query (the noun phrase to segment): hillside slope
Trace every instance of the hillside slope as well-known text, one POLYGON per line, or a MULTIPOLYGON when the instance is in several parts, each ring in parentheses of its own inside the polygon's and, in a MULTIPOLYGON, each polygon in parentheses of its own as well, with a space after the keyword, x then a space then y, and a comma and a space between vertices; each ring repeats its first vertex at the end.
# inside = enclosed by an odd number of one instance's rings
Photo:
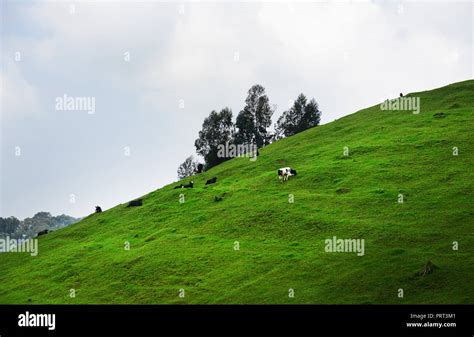
POLYGON ((433 90, 410 94, 421 99, 421 114, 404 111, 381 111, 378 105, 279 141, 261 150, 257 161, 252 162, 245 158, 236 158, 194 177, 195 189, 175 190, 171 184, 144 196, 143 207, 126 208, 126 202, 100 214, 93 214, 78 223, 39 238, 38 257, 15 253, 0 254, 0 303, 474 303, 474 238, 473 183, 474 79, 433 90), (365 239, 365 255, 325 252, 325 238, 365 239), (298 175, 285 183, 278 182, 276 170, 284 165, 298 169, 298 175), (415 275, 429 259, 440 268, 423 277, 415 275), (205 186, 205 181, 214 176, 218 177, 217 184, 205 186), (459 156, 453 156, 453 147, 459 147, 459 156), (398 203, 398 194, 403 194, 405 203, 398 203), (72 288, 76 290, 76 298, 68 297, 72 288), (404 298, 398 298, 398 289, 404 289, 404 298), (294 299, 288 296, 289 287, 294 289, 294 299), (453 250, 453 241, 459 242, 459 250, 453 250), (185 298, 178 296, 180 288, 185 290, 185 298), (124 242, 130 242, 130 250, 124 250, 124 242), (345 147, 349 149, 349 156, 342 155, 345 147), (444 113, 444 118, 435 117, 435 113, 444 113), (289 202, 289 194, 294 195, 294 203, 289 202), (185 203, 178 202, 182 192, 185 203), (234 250, 236 240, 241 250, 234 250))

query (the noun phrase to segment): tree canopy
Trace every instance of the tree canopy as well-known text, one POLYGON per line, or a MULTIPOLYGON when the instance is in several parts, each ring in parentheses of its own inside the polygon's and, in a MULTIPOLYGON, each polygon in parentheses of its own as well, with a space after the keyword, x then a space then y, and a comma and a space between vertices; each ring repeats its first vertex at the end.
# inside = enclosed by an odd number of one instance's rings
POLYGON ((256 144, 258 148, 260 148, 270 143, 271 136, 268 131, 268 129, 271 125, 271 118, 274 112, 270 105, 268 96, 266 95, 264 86, 256 84, 249 89, 247 97, 245 101, 245 106, 242 111, 237 115, 236 124, 237 131, 235 135, 235 140, 236 144, 256 144))
POLYGON ((308 102, 306 97, 304 94, 300 94, 294 102, 293 106, 282 114, 275 125, 276 135, 277 139, 285 136, 287 137, 298 133, 315 126, 319 125, 320 121, 321 113, 317 102, 313 98, 308 102))
POLYGON ((231 142, 234 130, 234 126, 232 120, 232 111, 228 108, 224 108, 219 112, 213 111, 204 120, 201 131, 199 131, 199 137, 195 142, 196 152, 204 158, 206 169, 215 166, 228 159, 218 156, 218 146, 227 142, 231 142))
POLYGON ((177 172, 179 180, 190 176, 197 172, 199 163, 195 160, 193 156, 191 155, 179 166, 177 172))

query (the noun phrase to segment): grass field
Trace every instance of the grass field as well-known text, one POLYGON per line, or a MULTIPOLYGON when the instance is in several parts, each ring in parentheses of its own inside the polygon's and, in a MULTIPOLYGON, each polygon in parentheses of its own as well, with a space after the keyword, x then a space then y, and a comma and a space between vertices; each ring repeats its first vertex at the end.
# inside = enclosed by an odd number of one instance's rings
POLYGON ((29 254, 9 253, 0 254, 0 303, 278 303, 474 303, 474 189, 474 79, 433 90, 407 95, 420 98, 421 110, 419 114, 403 111, 381 111, 379 104, 335 121, 274 143, 264 148, 255 163, 246 158, 236 158, 194 177, 195 189, 173 190, 174 183, 143 196, 143 207, 126 208, 128 201, 100 214, 93 214, 78 223, 39 238, 39 255, 33 258, 29 254), (325 252, 325 240, 333 237, 365 239, 365 254, 325 252), (298 175, 285 183, 278 182, 276 170, 284 165, 298 169, 298 175), (424 277, 415 274, 430 260, 439 268, 424 277), (219 179, 215 185, 204 186, 205 180, 215 176, 219 179), (453 241, 458 241, 459 249, 453 250, 453 241), (75 289, 76 297, 70 298, 70 289, 75 289), (459 155, 453 155, 453 147, 459 148, 459 155), (398 203, 399 194, 403 194, 404 202, 398 203), (125 242, 130 242, 130 250, 124 249, 125 242), (290 287, 294 292, 294 298, 288 296, 290 287), (294 203, 289 202, 289 194, 294 195, 294 203), (179 289, 184 289, 184 298, 179 296, 179 289), (403 298, 398 297, 399 289, 403 289, 403 298), (435 117, 435 113, 443 113, 444 118, 435 117), (241 250, 234 250, 237 240, 241 250), (349 156, 342 155, 346 146, 349 156), (186 200, 179 202, 181 192, 186 200))

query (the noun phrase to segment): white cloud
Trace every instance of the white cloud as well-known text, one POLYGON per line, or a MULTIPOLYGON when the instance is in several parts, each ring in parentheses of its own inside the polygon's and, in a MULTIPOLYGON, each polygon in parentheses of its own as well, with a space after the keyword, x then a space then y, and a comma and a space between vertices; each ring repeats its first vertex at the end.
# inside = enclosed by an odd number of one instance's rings
MULTIPOLYGON (((323 112, 324 123, 403 92, 425 90, 472 77, 472 3, 444 2, 403 2, 403 11, 399 11, 397 2, 334 3, 330 2, 302 3, 234 3, 192 2, 184 4, 184 12, 180 13, 181 4, 153 2, 76 2, 75 14, 70 14, 70 3, 44 2, 8 2, 2 7, 5 11, 2 83, 2 105, 7 116, 22 116, 24 130, 32 130, 31 139, 24 139, 26 153, 41 153, 39 149, 59 141, 64 143, 61 150, 71 154, 69 159, 76 161, 75 172, 86 172, 92 186, 103 186, 93 191, 104 204, 113 205, 123 201, 124 195, 137 193, 137 185, 143 193, 168 182, 174 170, 157 176, 155 167, 175 167, 194 151, 193 144, 203 119, 213 109, 232 108, 235 116, 243 106, 247 89, 257 82, 267 89, 271 102, 278 105, 277 117, 300 92, 317 99, 323 112), (51 108, 54 97, 62 94, 97 97, 97 114, 92 118, 81 115, 55 113, 51 108), (116 166, 111 171, 109 166, 122 162, 112 155, 121 151, 122 144, 132 144, 135 155, 129 159, 127 169, 140 168, 141 181, 124 180, 122 171, 116 166), (122 187, 120 196, 104 188, 101 172, 109 172, 108 183, 115 181, 122 187), (34 134, 38 117, 49 132, 43 132, 40 139, 34 134), (15 64, 11 57, 17 49, 25 55, 24 61, 15 64), (97 147, 104 154, 92 160, 90 155, 97 147), (72 125, 82 131, 69 136, 72 125), (124 52, 130 52, 130 62, 123 61, 124 52), (185 109, 179 109, 179 99, 184 99, 185 109)), ((68 194, 75 177, 66 164, 61 179, 54 175, 54 163, 44 163, 44 176, 36 193, 55 188, 56 193, 68 194)), ((17 143, 20 133, 6 118, 4 138, 8 144, 17 143)), ((5 170, 12 181, 22 181, 16 161, 5 170)), ((7 195, 27 193, 28 186, 17 183, 14 190, 5 191, 7 195)), ((32 215, 19 205, 6 204, 4 210, 32 215)), ((86 184, 80 184, 78 194, 91 193, 86 184)), ((79 212, 87 212, 86 202, 79 212)), ((37 161, 46 160, 38 154, 37 161)))
POLYGON ((2 72, 0 75, 0 92, 2 119, 3 124, 15 120, 23 120, 29 118, 38 118, 40 115, 38 94, 36 88, 27 81, 21 73, 18 63, 23 61, 15 61, 12 59, 6 59, 4 62, 4 67, 2 72))

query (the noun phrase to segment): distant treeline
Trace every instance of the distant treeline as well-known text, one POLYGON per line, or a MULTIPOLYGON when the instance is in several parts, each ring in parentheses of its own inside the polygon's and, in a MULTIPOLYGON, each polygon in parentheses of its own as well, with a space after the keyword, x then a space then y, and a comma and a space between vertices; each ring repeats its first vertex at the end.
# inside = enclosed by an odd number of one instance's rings
POLYGON ((184 178, 197 172, 201 172, 203 168, 206 170, 231 158, 219 155, 219 147, 225 144, 244 145, 252 145, 259 149, 276 140, 293 135, 312 127, 319 125, 321 116, 318 104, 315 99, 308 100, 304 94, 300 94, 289 109, 282 114, 275 125, 273 133, 269 131, 275 109, 271 104, 263 86, 257 84, 251 87, 248 92, 244 107, 238 114, 234 123, 231 108, 225 107, 219 112, 214 110, 205 118, 198 138, 195 142, 196 153, 204 158, 204 166, 199 164, 191 155, 178 167, 178 178, 184 178))
POLYGON ((53 216, 48 212, 38 212, 33 217, 20 220, 15 217, 4 218, 0 217, 0 237, 9 236, 13 238, 32 238, 36 237, 37 233, 45 229, 54 230, 67 226, 80 220, 80 219, 65 215, 53 216))

